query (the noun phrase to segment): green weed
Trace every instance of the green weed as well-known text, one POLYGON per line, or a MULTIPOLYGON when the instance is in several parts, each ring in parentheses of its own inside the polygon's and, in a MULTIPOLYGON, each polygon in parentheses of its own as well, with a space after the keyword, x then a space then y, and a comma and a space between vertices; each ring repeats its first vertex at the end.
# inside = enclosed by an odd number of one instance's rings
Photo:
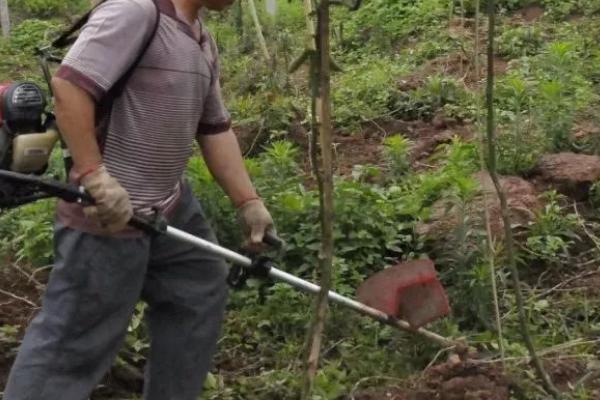
POLYGON ((559 203, 560 196, 555 192, 548 192, 543 195, 546 206, 539 213, 537 211, 535 220, 529 228, 525 246, 527 252, 526 259, 542 261, 549 264, 557 264, 561 258, 569 257, 569 248, 580 239, 577 228, 582 224, 580 218, 577 214, 564 212, 559 203))
POLYGON ((362 58, 347 66, 344 72, 334 77, 333 90, 332 96, 334 109, 334 116, 337 126, 349 133, 360 128, 360 124, 366 121, 384 117, 389 114, 399 92, 396 86, 394 78, 402 73, 404 67, 392 58, 377 58, 362 58))
POLYGON ((74 14, 80 13, 87 9, 90 5, 90 2, 86 0, 10 0, 9 3, 11 11, 18 20, 25 18, 33 18, 48 19, 61 17, 62 18, 70 17, 74 14))
POLYGON ((538 54, 541 49, 544 42, 544 39, 540 30, 534 26, 524 26, 520 27, 515 27, 507 29, 498 36, 498 53, 500 55, 512 58, 518 58, 524 56, 530 56, 538 54))
POLYGON ((396 178, 400 178, 408 172, 410 167, 410 150, 413 142, 400 134, 387 137, 384 142, 386 160, 388 163, 388 167, 392 176, 396 178))

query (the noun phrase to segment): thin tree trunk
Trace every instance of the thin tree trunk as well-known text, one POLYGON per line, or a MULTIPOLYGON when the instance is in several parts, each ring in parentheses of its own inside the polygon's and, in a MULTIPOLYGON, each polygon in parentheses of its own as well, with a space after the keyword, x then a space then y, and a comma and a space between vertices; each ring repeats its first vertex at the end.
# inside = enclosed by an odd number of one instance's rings
POLYGON ((247 0, 249 7, 251 15, 255 28, 258 42, 264 57, 267 62, 270 62, 271 60, 264 36, 263 37, 262 27, 259 20, 254 0, 247 0))
POLYGON ((496 159, 496 142, 494 104, 494 50, 495 28, 495 0, 488 0, 488 15, 489 19, 487 61, 487 86, 486 91, 487 113, 488 166, 489 172, 497 192, 500 203, 505 236, 505 246, 508 266, 511 272, 517 304, 521 334, 529 353, 535 369, 545 390, 556 399, 561 399, 562 395, 556 388, 546 372, 540 359, 537 355, 529 330, 520 281, 515 255, 514 244, 506 196, 500 184, 497 172, 496 159))
MULTIPOLYGON (((465 9, 464 0, 460 0, 460 13, 461 35, 464 30, 465 26, 465 9)), ((464 64, 461 60, 460 65, 460 76, 464 76, 464 64)))
POLYGON ((240 43, 244 43, 244 31, 243 14, 243 10, 242 3, 240 0, 235 7, 235 14, 236 28, 238 35, 240 39, 240 43))
POLYGON ((8 0, 0 0, 0 23, 2 30, 2 35, 6 38, 10 36, 11 26, 10 21, 10 17, 8 5, 8 0))
POLYGON ((314 9, 313 8, 313 0, 303 0, 305 17, 307 27, 306 46, 307 51, 316 51, 316 44, 317 42, 316 31, 313 18, 314 9))
MULTIPOLYGON (((313 64, 319 68, 312 68, 314 82, 318 82, 318 92, 316 98, 314 110, 318 116, 318 120, 321 148, 321 167, 315 158, 313 162, 315 173, 318 181, 320 194, 322 241, 319 257, 319 278, 321 290, 315 301, 315 311, 309 335, 307 341, 307 354, 306 369, 301 398, 306 400, 311 397, 315 377, 317 372, 323 335, 328 308, 328 292, 331 286, 333 251, 333 165, 331 121, 330 80, 330 63, 329 0, 321 0, 318 10, 317 56, 313 58, 319 61, 313 64)), ((313 140, 313 153, 317 149, 313 140)))
MULTIPOLYGON (((486 231, 486 255, 488 260, 494 312, 498 343, 502 365, 505 368, 505 355, 503 337, 503 329, 501 321, 496 275, 495 256, 495 251, 489 213, 487 206, 483 207, 484 220, 486 231)), ((475 64, 475 71, 474 80, 477 86, 480 79, 480 0, 476 0, 475 7, 475 46, 474 50, 475 64)), ((481 166, 481 170, 484 177, 486 172, 485 159, 485 135, 482 128, 481 118, 479 117, 480 103, 479 96, 477 96, 477 124, 481 132, 480 137, 480 149, 479 154, 481 166)), ((484 205, 489 204, 488 200, 491 194, 484 190, 483 195, 484 205)))

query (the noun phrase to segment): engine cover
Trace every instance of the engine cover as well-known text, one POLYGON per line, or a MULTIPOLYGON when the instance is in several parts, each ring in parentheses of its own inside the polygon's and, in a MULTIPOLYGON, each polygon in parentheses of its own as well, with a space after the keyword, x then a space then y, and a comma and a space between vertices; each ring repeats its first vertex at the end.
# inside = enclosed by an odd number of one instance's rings
POLYGON ((28 82, 18 82, 0 86, 0 126, 13 135, 25 133, 38 132, 42 131, 42 119, 46 105, 46 100, 43 92, 39 86, 34 83, 28 82))

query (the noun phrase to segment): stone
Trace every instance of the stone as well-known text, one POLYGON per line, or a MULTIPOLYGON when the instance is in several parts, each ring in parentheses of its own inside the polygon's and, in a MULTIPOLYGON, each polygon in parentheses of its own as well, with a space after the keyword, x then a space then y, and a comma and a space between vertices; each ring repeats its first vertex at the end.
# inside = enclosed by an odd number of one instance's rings
POLYGON ((588 198, 590 186, 600 179, 600 156, 579 154, 567 152, 544 155, 534 170, 534 175, 537 181, 543 186, 545 190, 555 190, 578 201, 588 198))
MULTIPOLYGON (((469 215, 469 223, 485 232, 485 222, 483 218, 483 208, 486 207, 488 211, 492 236, 496 238, 503 237, 504 231, 499 200, 492 180, 488 173, 479 172, 474 175, 480 186, 480 193, 474 200, 465 205, 466 210, 460 210, 458 206, 445 199, 440 200, 432 206, 431 216, 428 221, 417 225, 417 233, 425 236, 435 241, 446 241, 460 222, 459 218, 462 213, 469 215)), ((539 198, 537 189, 530 183, 522 178, 514 176, 505 176, 499 178, 501 187, 506 195, 509 211, 512 226, 525 226, 535 219, 535 212, 541 209, 543 205, 539 198)))

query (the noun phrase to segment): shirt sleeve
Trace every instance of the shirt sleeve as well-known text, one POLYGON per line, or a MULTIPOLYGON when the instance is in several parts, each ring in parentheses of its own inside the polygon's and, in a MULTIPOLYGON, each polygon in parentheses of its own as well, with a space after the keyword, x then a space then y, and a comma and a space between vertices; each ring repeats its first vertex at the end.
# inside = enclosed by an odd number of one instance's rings
POLYGON ((222 133, 228 131, 231 127, 231 117, 227 110, 222 97, 220 81, 220 71, 217 46, 212 37, 207 33, 203 33, 202 47, 211 65, 212 72, 211 83, 207 94, 205 98, 201 119, 198 125, 197 135, 208 135, 222 133))
POLYGON ((96 101, 100 101, 105 94, 114 86, 136 60, 144 45, 152 33, 156 18, 156 9, 151 1, 143 0, 109 0, 99 6, 91 15, 89 20, 82 29, 78 38, 67 54, 56 74, 57 77, 64 79, 87 91, 96 101))

